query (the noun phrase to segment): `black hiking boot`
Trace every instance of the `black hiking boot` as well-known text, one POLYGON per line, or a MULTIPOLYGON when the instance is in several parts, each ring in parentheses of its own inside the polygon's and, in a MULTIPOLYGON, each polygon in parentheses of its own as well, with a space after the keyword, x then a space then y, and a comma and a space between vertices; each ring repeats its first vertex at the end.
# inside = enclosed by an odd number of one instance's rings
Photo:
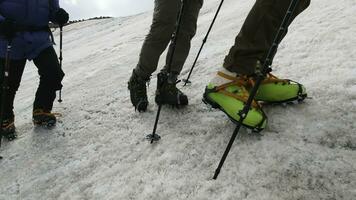
POLYGON ((3 120, 2 125, 2 131, 3 137, 7 139, 8 141, 12 141, 16 139, 17 137, 17 135, 15 131, 14 118, 10 118, 10 119, 3 120))
POLYGON ((164 72, 160 72, 157 76, 157 87, 155 100, 158 105, 170 105, 176 107, 184 106, 188 105, 188 97, 181 91, 176 87, 177 81, 177 75, 175 74, 168 74, 164 72))
POLYGON ((43 126, 49 128, 50 128, 56 125, 56 118, 55 114, 54 114, 47 110, 43 109, 34 109, 33 114, 33 122, 35 126, 43 126))
POLYGON ((147 93, 146 83, 149 81, 140 77, 133 71, 132 75, 128 83, 128 88, 130 92, 130 98, 132 103, 135 108, 135 110, 137 110, 140 112, 145 112, 147 109, 148 104, 147 93))

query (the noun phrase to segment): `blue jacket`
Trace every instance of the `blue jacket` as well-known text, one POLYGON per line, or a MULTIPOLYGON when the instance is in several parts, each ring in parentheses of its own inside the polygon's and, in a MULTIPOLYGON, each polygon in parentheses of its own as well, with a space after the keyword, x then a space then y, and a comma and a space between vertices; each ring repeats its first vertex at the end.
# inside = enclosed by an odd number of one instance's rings
MULTIPOLYGON (((0 0, 0 21, 2 21, 6 18, 13 20, 18 24, 22 26, 31 27, 43 27, 48 25, 49 21, 55 22, 54 17, 55 12, 59 9, 59 0, 0 0)), ((29 32, 18 32, 12 42, 12 50, 10 55, 11 59, 28 59, 30 60, 35 58, 39 55, 41 51, 53 45, 52 41, 50 39, 50 33, 44 30, 43 31, 29 32)), ((0 58, 4 58, 8 41, 4 37, 0 35, 0 58)))

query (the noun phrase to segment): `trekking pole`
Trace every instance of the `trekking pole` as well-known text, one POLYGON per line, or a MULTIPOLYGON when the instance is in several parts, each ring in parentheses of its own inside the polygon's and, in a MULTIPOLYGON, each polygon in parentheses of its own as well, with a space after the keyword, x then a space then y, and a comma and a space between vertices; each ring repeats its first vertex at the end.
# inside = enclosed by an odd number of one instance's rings
MULTIPOLYGON (((2 130, 3 119, 5 107, 5 103, 7 95, 7 92, 9 88, 9 82, 8 84, 9 79, 10 63, 10 54, 12 47, 12 43, 10 39, 8 41, 5 59, 5 65, 3 71, 2 91, 1 99, 0 118, 1 129, 0 134, 0 149, 3 135, 3 128, 2 130)), ((1 159, 4 157, 0 156, 0 160, 1 159)))
POLYGON ((189 81, 191 75, 196 65, 198 59, 204 46, 207 41, 209 35, 212 29, 218 15, 223 4, 224 0, 221 0, 221 2, 217 10, 213 20, 204 39, 203 38, 203 42, 197 55, 192 66, 188 75, 186 79, 183 79, 184 83, 184 87, 183 85, 184 88, 186 85, 191 83, 191 81, 189 81))
POLYGON ((272 45, 270 48, 266 58, 263 64, 261 71, 257 72, 257 77, 256 82, 250 93, 248 100, 245 105, 242 111, 239 112, 240 119, 236 128, 232 136, 217 168, 213 177, 215 181, 218 177, 222 167, 236 138, 238 134, 244 120, 246 118, 258 89, 261 83, 265 78, 265 77, 271 70, 270 66, 277 51, 279 43, 283 37, 284 33, 286 32, 296 8, 296 7, 300 0, 292 0, 287 10, 286 14, 278 31, 275 37, 272 45))
MULTIPOLYGON (((60 29, 60 55, 59 57, 60 67, 62 70, 62 59, 63 61, 62 49, 63 33, 63 27, 61 24, 60 29)), ((62 97, 62 88, 59 92, 59 97, 58 102, 61 103, 63 102, 62 97)))
MULTIPOLYGON (((170 45, 171 53, 168 63, 167 73, 170 73, 171 67, 173 60, 176 48, 176 47, 178 36, 180 29, 184 8, 185 5, 187 0, 182 0, 181 3, 181 8, 180 8, 178 20, 176 29, 170 45)), ((159 141, 161 138, 156 132, 160 115, 162 107, 162 104, 159 104, 159 105, 154 126, 153 131, 153 133, 146 136, 146 139, 151 141, 151 145, 154 141, 159 141)), ((158 86, 156 87, 162 87, 162 85, 158 86)))

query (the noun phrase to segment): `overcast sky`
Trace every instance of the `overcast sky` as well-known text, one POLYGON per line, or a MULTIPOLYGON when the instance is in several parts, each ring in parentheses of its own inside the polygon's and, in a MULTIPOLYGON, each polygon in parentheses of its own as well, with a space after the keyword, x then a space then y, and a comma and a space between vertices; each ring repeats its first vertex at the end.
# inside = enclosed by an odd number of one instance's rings
POLYGON ((60 0, 60 5, 69 12, 71 16, 71 20, 77 19, 88 18, 98 16, 126 16, 135 14, 149 10, 153 9, 153 4, 154 0, 60 0))

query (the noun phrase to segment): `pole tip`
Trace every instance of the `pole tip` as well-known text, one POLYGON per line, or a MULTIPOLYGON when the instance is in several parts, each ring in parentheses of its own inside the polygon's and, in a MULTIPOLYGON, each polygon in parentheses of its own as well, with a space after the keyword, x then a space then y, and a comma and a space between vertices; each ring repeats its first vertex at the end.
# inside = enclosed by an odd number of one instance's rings
POLYGON ((162 137, 156 134, 150 134, 146 136, 146 139, 151 142, 151 144, 154 142, 156 142, 160 140, 161 138, 162 137))
POLYGON ((184 85, 184 86, 189 85, 191 85, 193 83, 187 79, 183 79, 184 85))
POLYGON ((213 180, 217 180, 218 177, 220 173, 220 170, 216 170, 214 176, 213 175, 213 180))

